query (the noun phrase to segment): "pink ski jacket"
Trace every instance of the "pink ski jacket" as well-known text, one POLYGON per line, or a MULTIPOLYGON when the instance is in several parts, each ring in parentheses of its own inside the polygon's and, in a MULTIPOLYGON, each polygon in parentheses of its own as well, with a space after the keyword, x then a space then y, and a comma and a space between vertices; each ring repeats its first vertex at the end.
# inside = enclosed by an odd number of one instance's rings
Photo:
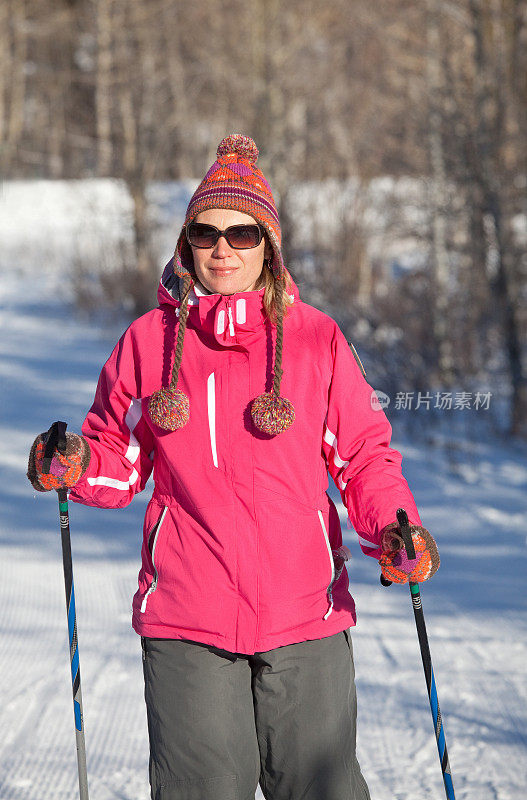
POLYGON ((337 324, 327 315, 300 301, 296 287, 284 323, 282 394, 294 404, 296 419, 289 429, 273 438, 255 429, 249 412, 252 400, 271 387, 274 330, 264 315, 262 290, 231 295, 205 295, 196 288, 191 297, 178 387, 190 398, 190 422, 173 433, 153 424, 147 411, 150 395, 170 382, 179 315, 178 282, 168 264, 158 291, 159 307, 134 321, 119 341, 101 373, 93 405, 81 430, 90 443, 92 457, 87 472, 69 494, 72 501, 105 508, 126 506, 154 473, 154 489, 144 520, 141 567, 133 603, 133 628, 142 636, 164 638, 182 638, 214 645, 232 652, 252 654, 292 643, 329 636, 355 624, 355 611, 345 567, 338 576, 333 551, 343 544, 338 512, 327 493, 329 472, 338 487, 365 554, 380 557, 380 530, 395 519, 397 507, 405 507, 412 523, 421 524, 415 503, 401 471, 401 454, 390 447, 391 427, 382 410, 372 400, 372 390, 337 324))

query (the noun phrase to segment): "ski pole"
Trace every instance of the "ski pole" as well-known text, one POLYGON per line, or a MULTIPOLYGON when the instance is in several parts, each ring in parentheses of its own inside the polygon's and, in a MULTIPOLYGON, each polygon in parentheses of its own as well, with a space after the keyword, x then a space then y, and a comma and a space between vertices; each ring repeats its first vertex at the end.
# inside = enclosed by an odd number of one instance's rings
MULTIPOLYGON (((409 586, 426 682, 442 774, 447 800, 455 800, 454 790, 445 736, 438 698, 427 633, 419 588, 419 584, 410 582, 409 586)), ((397 512, 397 519, 408 558, 412 559, 416 557, 415 550, 411 535, 407 513, 401 507, 397 512)), ((381 582, 383 586, 389 586, 392 582, 386 579, 381 574, 381 582)))
MULTIPOLYGON (((79 654, 78 649, 77 629, 70 534, 68 502, 66 489, 58 489, 58 494, 60 527, 61 531, 63 560, 70 652, 73 700, 77 755, 80 800, 89 800, 82 702, 79 654)), ((55 449, 64 454, 66 450, 66 423, 58 421, 49 428, 43 463, 43 471, 48 474, 55 449)))

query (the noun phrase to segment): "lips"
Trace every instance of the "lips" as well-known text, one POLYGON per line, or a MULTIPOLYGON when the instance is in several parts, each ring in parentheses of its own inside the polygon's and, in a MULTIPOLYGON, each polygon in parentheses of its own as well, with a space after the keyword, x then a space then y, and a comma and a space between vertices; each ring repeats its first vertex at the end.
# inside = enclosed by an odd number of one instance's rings
POLYGON ((231 273, 235 271, 236 271, 237 267, 216 267, 214 268, 209 268, 211 272, 219 274, 227 273, 231 273))

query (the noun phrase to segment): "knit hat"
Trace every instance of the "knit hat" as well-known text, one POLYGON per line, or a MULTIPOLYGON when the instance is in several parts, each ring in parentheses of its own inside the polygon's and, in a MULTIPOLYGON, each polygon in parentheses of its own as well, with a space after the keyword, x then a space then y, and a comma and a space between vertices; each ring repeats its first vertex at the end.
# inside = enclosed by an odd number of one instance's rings
POLYGON ((232 134, 221 141, 217 149, 217 159, 208 171, 189 202, 184 223, 177 244, 174 259, 174 270, 180 278, 193 273, 193 263, 192 252, 186 238, 186 225, 202 211, 213 208, 232 209, 251 215, 264 229, 272 246, 273 254, 270 265, 275 278, 283 278, 285 271, 281 250, 281 229, 277 210, 270 187, 256 163, 259 153, 257 146, 252 139, 241 134, 232 134))
POLYGON ((256 163, 259 152, 253 140, 240 134, 233 134, 222 140, 217 149, 217 158, 190 200, 173 259, 174 273, 183 280, 180 295, 179 325, 170 385, 154 393, 150 399, 149 412, 154 423, 166 430, 175 430, 188 423, 190 411, 189 399, 177 386, 187 320, 189 295, 194 283, 193 253, 186 237, 186 225, 202 211, 213 208, 232 209, 251 215, 264 229, 272 247, 272 257, 268 264, 274 276, 277 311, 276 322, 276 343, 273 370, 274 375, 272 391, 263 393, 251 403, 251 413, 254 423, 259 430, 270 435, 275 435, 287 429, 294 422, 295 412, 290 401, 280 396, 280 387, 283 371, 281 367, 283 346, 284 280, 286 273, 281 251, 281 232, 279 218, 270 187, 256 163))

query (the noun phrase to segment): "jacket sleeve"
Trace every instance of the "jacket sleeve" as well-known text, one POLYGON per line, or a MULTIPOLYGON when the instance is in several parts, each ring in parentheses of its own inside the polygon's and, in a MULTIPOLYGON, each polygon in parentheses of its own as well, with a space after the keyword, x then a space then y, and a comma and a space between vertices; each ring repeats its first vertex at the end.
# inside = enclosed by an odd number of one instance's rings
POLYGON ((390 446, 391 425, 380 407, 373 389, 366 381, 359 361, 345 339, 341 331, 336 327, 332 343, 333 372, 329 392, 328 409, 323 441, 323 450, 331 476, 339 489, 351 523, 358 535, 363 553, 377 558, 381 557, 380 534, 385 526, 395 521, 397 508, 404 507, 412 524, 421 524, 415 502, 401 470, 402 455, 390 446))
POLYGON ((134 349, 133 337, 128 329, 116 346, 100 374, 94 402, 82 426, 82 433, 89 443, 91 454, 88 470, 70 492, 70 499, 83 504, 107 508, 116 508, 128 505, 136 493, 143 490, 152 471, 154 442, 152 432, 143 418, 140 388, 140 363, 134 349))

